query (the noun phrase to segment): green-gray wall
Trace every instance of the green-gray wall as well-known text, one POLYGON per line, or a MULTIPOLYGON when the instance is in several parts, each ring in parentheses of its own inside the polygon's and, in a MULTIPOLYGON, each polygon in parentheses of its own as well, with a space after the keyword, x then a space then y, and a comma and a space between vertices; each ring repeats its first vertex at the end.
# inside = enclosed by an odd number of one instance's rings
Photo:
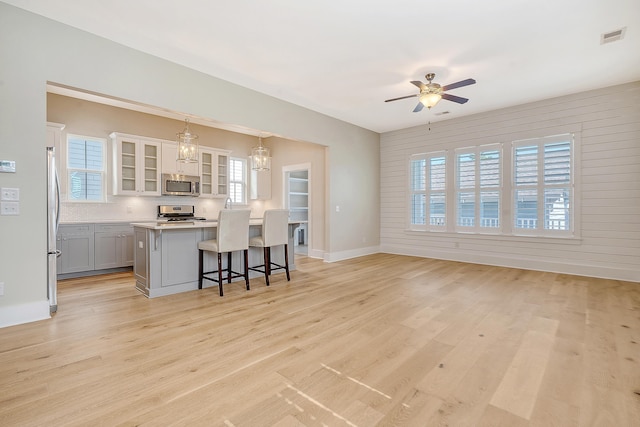
POLYGON ((376 251, 379 243, 379 140, 378 134, 146 54, 0 2, 0 160, 16 160, 16 174, 0 173, 0 187, 20 187, 20 216, 0 216, 0 282, 4 282, 4 295, 0 297, 0 327, 48 317, 48 306, 46 292, 46 189, 45 156, 46 82, 52 82, 146 104, 281 135, 289 138, 328 146, 325 229, 325 259, 334 260, 376 251))

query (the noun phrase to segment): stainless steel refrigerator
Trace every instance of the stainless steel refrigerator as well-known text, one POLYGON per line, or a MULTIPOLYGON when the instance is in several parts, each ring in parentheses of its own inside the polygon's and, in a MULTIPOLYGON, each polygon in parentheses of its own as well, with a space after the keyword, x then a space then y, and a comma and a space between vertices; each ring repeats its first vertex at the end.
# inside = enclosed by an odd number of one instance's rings
POLYGON ((47 246, 47 292, 50 308, 50 312, 53 313, 57 311, 57 258, 61 253, 56 247, 57 241, 57 232, 59 224, 60 204, 60 190, 56 165, 55 151, 55 147, 47 147, 47 246))

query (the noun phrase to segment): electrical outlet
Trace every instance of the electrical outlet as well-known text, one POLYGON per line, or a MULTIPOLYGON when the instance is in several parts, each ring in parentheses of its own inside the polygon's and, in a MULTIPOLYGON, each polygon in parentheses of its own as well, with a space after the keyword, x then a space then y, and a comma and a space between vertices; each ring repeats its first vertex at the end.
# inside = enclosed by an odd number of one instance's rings
POLYGON ((17 188, 9 188, 3 187, 5 188, 0 188, 0 200, 5 201, 18 201, 19 199, 19 189, 17 188))
POLYGON ((5 202, 0 202, 0 215, 19 215, 19 202, 11 202, 3 201, 5 202))

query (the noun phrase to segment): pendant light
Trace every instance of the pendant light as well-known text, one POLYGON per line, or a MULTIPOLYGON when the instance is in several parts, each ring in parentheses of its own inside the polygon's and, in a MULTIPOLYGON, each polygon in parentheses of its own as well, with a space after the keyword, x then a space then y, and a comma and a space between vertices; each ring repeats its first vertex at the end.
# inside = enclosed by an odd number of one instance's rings
POLYGON ((189 119, 185 119, 185 127, 183 131, 177 134, 178 151, 177 160, 178 162, 189 163, 197 163, 199 155, 198 152, 198 144, 197 142, 198 136, 190 132, 189 125, 189 119))
POLYGON ((252 169, 258 171, 266 171, 270 170, 270 165, 271 159, 270 154, 270 150, 262 145, 262 139, 263 138, 259 137, 259 145, 252 148, 251 159, 252 169))

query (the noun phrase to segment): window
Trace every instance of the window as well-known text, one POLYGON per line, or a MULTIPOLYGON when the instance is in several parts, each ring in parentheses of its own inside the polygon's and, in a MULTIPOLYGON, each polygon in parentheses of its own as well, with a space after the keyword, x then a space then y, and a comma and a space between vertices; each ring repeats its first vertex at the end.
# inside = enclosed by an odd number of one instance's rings
POLYGON ((564 134, 548 137, 456 149, 452 151, 411 155, 409 165, 409 220, 411 229, 519 235, 567 237, 574 235, 575 178, 574 173, 574 139, 580 136, 576 134, 564 134))
POLYGON ((105 201, 105 150, 106 142, 104 139, 94 138, 72 135, 68 135, 67 142, 67 167, 68 189, 68 199, 71 201, 105 201))
POLYGON ((445 229, 446 221, 446 155, 443 151, 442 153, 435 153, 413 156, 410 162, 411 174, 410 173, 411 187, 411 223, 413 228, 445 229))
POLYGON ((540 139, 514 142, 514 198, 514 231, 527 233, 533 231, 538 233, 547 230, 552 230, 560 232, 568 232, 572 230, 572 216, 571 207, 573 192, 572 159, 572 135, 561 135, 540 139))
POLYGON ((468 148, 456 150, 456 228, 460 231, 471 231, 496 232, 500 230, 501 224, 500 212, 501 202, 501 149, 500 145, 487 146, 468 148))
POLYGON ((230 160, 230 175, 229 196, 234 204, 246 204, 247 200, 246 187, 247 189, 247 172, 246 174, 247 163, 246 159, 232 158, 230 160))

